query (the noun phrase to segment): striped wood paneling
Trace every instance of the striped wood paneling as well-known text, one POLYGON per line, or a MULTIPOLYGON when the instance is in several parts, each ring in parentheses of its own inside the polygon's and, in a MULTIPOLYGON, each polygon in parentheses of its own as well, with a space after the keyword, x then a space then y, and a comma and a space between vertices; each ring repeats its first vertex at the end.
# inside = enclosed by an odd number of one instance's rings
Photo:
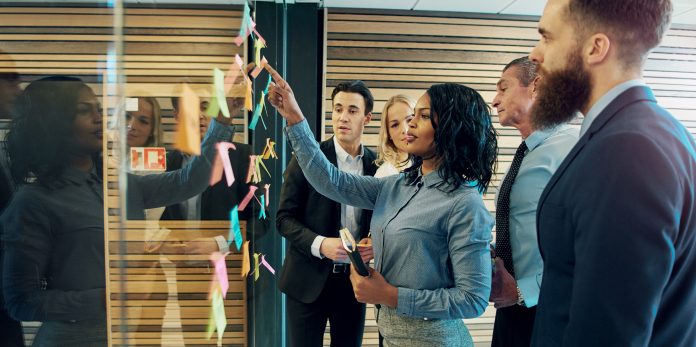
MULTIPOLYGON (((116 99, 104 84, 105 76, 113 66, 108 54, 112 44, 122 39, 125 54, 118 58, 126 78, 125 92, 127 97, 152 96, 157 98, 162 108, 163 142, 168 147, 172 145, 175 126, 169 98, 176 95, 176 86, 185 79, 202 96, 209 96, 212 68, 227 70, 238 53, 246 60, 246 44, 238 48, 233 42, 241 21, 240 7, 228 6, 220 9, 203 9, 127 8, 124 17, 124 37, 114 36, 114 14, 111 8, 79 7, 0 7, 0 48, 5 54, 0 54, 0 71, 16 71, 20 73, 24 86, 33 80, 49 75, 62 74, 81 77, 104 103, 112 133, 117 130, 113 117, 116 99)), ((160 252, 147 252, 144 242, 148 230, 143 223, 131 223, 126 226, 125 239, 120 239, 118 176, 113 166, 106 169, 105 203, 108 213, 106 225, 109 267, 107 279, 111 291, 110 314, 112 321, 112 340, 115 345, 214 345, 217 341, 205 339, 209 310, 208 293, 212 276, 209 270, 207 254, 193 257, 166 253, 171 251, 163 247, 169 266, 160 266, 160 252), (178 292, 178 301, 168 297, 172 288, 178 292), (123 241, 126 252, 121 258, 119 241, 123 241), (129 341, 123 340, 122 327, 128 330, 129 341), (177 279, 173 286, 167 287, 167 277, 177 279), (162 325, 166 312, 170 321, 162 325), (120 268, 119 260, 125 261, 125 268, 120 268)), ((232 346, 247 346, 247 313, 245 280, 239 278, 240 254, 228 256, 230 291, 225 302, 228 321, 223 343, 232 346)), ((174 223, 166 226, 171 232, 168 240, 185 241, 204 236, 227 235, 229 222, 208 222, 174 223)), ((235 120, 239 130, 234 141, 247 142, 246 117, 235 120)))
MULTIPOLYGON (((495 85, 505 64, 518 57, 528 54, 538 39, 536 18, 418 12, 345 10, 331 9, 326 17, 325 89, 323 139, 331 135, 331 91, 336 84, 344 80, 362 79, 370 87, 375 97, 373 120, 365 131, 364 142, 369 146, 376 146, 382 107, 390 96, 402 93, 418 99, 431 84, 447 82, 460 83, 477 89, 490 104, 495 95, 495 85)), ((688 127, 692 134, 696 134, 696 28, 680 26, 671 29, 660 47, 650 55, 645 72, 645 80, 654 90, 660 102, 688 127)), ((507 170, 521 138, 514 128, 500 126, 494 110, 493 120, 498 131, 500 148, 496 176, 484 200, 491 213, 495 213, 493 198, 503 173, 507 170)), ((479 318, 466 321, 476 344, 483 346, 490 343, 495 310, 492 306, 479 318)), ((364 346, 376 346, 375 323, 368 308, 364 346)))

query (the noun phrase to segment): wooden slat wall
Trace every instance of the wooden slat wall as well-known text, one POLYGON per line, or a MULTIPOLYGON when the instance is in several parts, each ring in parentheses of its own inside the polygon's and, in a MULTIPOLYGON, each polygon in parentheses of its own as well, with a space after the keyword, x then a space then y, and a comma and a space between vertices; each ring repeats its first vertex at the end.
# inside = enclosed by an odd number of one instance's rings
MULTIPOLYGON (((431 84, 447 82, 462 83, 479 91, 487 102, 491 102, 495 95, 495 85, 502 69, 509 61, 528 54, 538 39, 536 18, 417 12, 344 10, 330 9, 326 18, 326 42, 325 89, 323 139, 331 136, 331 92, 336 84, 344 80, 362 79, 370 87, 375 97, 374 118, 365 131, 364 142, 369 146, 376 147, 382 107, 390 96, 402 93, 418 99, 431 84)), ((692 134, 696 134, 696 28, 680 26, 670 30, 662 45, 650 55, 645 72, 645 80, 654 90, 660 102, 688 127, 692 134)), ((514 128, 499 126, 496 114, 493 118, 499 134, 500 153, 496 176, 484 200, 491 213, 495 213, 493 198, 503 173, 507 170, 521 138, 514 128)), ((477 345, 485 346, 490 344, 495 310, 491 305, 480 318, 465 321, 477 345)), ((376 325, 369 307, 363 346, 377 346, 376 325)))
MULTIPOLYGON (((226 6, 219 9, 202 9, 130 8, 125 10, 123 43, 125 54, 120 58, 127 81, 125 92, 127 97, 152 96, 157 98, 162 108, 163 142, 168 147, 172 145, 175 126, 169 98, 177 94, 176 86, 185 79, 201 96, 209 96, 212 68, 228 69, 237 53, 246 61, 246 44, 238 48, 233 42, 241 21, 241 9, 237 6, 226 6)), ((35 79, 54 74, 65 74, 80 77, 89 84, 105 106, 112 132, 117 131, 113 117, 116 99, 112 91, 107 95, 103 76, 110 72, 107 68, 109 47, 117 39, 113 30, 113 10, 109 8, 79 7, 0 7, 0 49, 7 55, 0 55, 0 71, 15 71, 20 73, 24 86, 35 79)), ((159 345, 167 295, 166 279, 159 264, 160 254, 147 252, 143 243, 148 228, 143 224, 131 223, 126 226, 125 240, 120 240, 118 176, 115 168, 107 167, 106 192, 109 274, 111 294, 112 340, 115 345, 159 345), (123 241, 127 251, 124 270, 119 268, 120 252, 119 241, 123 241), (129 332, 129 341, 122 340, 121 322, 129 332), (121 285, 125 285, 126 301, 120 301, 121 285)), ((212 277, 208 267, 207 254, 192 258, 170 254, 166 257, 176 265, 177 286, 182 341, 187 345, 215 345, 217 341, 205 339, 209 310, 208 294, 212 277)), ((245 280, 239 277, 240 255, 230 255, 227 262, 231 287, 225 302, 228 322, 223 341, 226 346, 247 346, 247 313, 245 280)), ((226 235, 230 223, 221 221, 196 224, 176 223, 162 226, 171 230, 177 241, 186 241, 203 236, 226 235)), ((235 119, 238 130, 234 141, 247 142, 246 117, 235 119)), ((177 345, 177 331, 165 345, 177 345)), ((107 148, 115 148, 110 141, 107 148)))

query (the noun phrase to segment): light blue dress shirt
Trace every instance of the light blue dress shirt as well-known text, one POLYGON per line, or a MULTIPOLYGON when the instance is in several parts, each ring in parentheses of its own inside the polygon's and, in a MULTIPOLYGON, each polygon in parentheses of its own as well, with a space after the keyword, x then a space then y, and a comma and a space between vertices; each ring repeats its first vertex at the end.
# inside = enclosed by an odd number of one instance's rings
POLYGON ((371 225, 376 268, 390 284, 398 288, 397 313, 410 317, 448 319, 474 318, 482 314, 488 305, 491 280, 491 264, 488 246, 490 242, 493 220, 483 203, 481 196, 475 187, 464 185, 449 193, 436 186, 443 181, 435 171, 421 177, 419 184, 407 184, 405 174, 394 175, 382 178, 350 174, 340 171, 326 159, 315 140, 306 120, 285 129, 298 161, 309 183, 321 194, 342 204, 352 205, 364 209, 374 210, 371 225))
MULTIPOLYGON (((510 242, 517 285, 522 293, 526 307, 537 306, 543 271, 543 263, 538 246, 536 224, 536 216, 537 206, 541 195, 548 182, 578 139, 578 127, 563 124, 553 128, 534 131, 525 141, 528 149, 522 162, 517 176, 511 188, 509 220, 510 242)), ((496 206, 498 197, 496 193, 496 206)))
POLYGON ((635 80, 631 80, 621 83, 614 87, 601 97, 591 108, 585 116, 582 123, 579 135, 581 138, 587 131, 593 122, 600 113, 615 99, 622 93, 633 87, 640 86, 646 86, 642 80, 636 79, 635 80))

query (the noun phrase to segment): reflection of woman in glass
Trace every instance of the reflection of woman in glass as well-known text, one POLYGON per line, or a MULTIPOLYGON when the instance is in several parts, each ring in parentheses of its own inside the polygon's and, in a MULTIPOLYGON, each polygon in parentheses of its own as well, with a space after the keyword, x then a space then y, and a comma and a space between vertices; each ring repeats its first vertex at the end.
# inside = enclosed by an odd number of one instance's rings
POLYGON ((413 166, 403 175, 394 175, 382 178, 353 175, 340 171, 328 161, 319 149, 289 86, 273 69, 267 66, 277 84, 270 89, 269 99, 288 122, 287 132, 297 159, 307 179, 318 192, 341 203, 374 210, 371 225, 376 269, 370 269, 370 277, 361 277, 353 270, 350 277, 357 300, 378 305, 377 316, 378 327, 386 346, 473 346, 473 341, 461 319, 480 316, 488 305, 491 276, 491 262, 488 248, 493 221, 483 202, 480 194, 490 183, 497 150, 495 131, 491 123, 488 107, 479 94, 470 88, 455 84, 434 85, 418 100, 413 118, 409 123, 407 150, 413 160, 413 166))
POLYGON ((381 125, 379 135, 378 158, 376 162, 379 167, 374 177, 382 177, 397 174, 407 168, 410 164, 407 151, 407 139, 408 121, 413 114, 414 103, 408 96, 402 95, 395 95, 390 98, 385 105, 381 114, 381 125))
MULTIPOLYGON (((32 82, 17 101, 16 114, 7 138, 13 179, 21 186, 2 217, 6 250, 3 274, 3 283, 7 309, 14 318, 23 321, 43 321, 34 343, 39 346, 106 346, 106 334, 104 240, 104 206, 101 162, 102 140, 102 109, 93 91, 77 78, 55 76, 32 82)), ((128 175, 127 210, 128 219, 143 219, 145 209, 181 201, 201 192, 207 187, 215 142, 231 139, 233 128, 213 122, 202 145, 202 155, 180 170, 164 174, 142 176, 128 175)))
POLYGON ((128 147, 153 147, 160 146, 160 142, 162 137, 161 128, 161 111, 160 106, 156 98, 150 97, 142 97, 138 99, 138 111, 131 111, 126 113, 127 127, 127 143, 128 147))

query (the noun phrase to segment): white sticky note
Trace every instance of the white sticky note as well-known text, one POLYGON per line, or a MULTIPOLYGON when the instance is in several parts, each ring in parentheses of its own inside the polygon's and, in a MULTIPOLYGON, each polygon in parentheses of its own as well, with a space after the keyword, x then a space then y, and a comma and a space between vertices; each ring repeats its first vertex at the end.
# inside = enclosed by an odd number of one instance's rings
POLYGON ((138 98, 126 98, 126 111, 129 112, 134 111, 138 111, 138 98))

